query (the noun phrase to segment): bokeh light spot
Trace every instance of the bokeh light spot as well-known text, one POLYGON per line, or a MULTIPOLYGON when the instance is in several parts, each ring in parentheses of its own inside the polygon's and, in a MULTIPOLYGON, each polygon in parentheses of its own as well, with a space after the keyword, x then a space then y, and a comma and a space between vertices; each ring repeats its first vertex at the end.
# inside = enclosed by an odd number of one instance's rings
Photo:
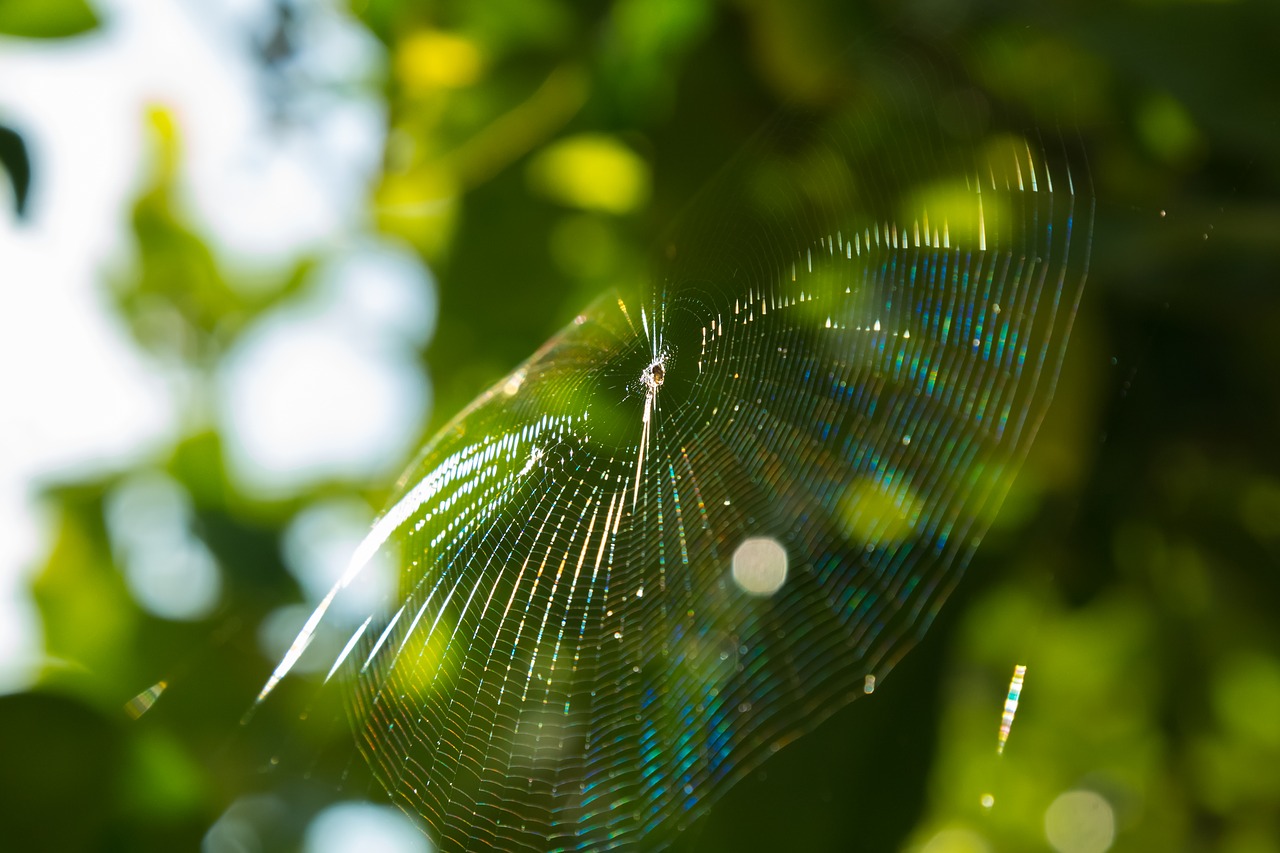
POLYGON ((1146 100, 1139 109, 1136 119, 1137 128, 1147 148, 1164 162, 1175 163, 1187 160, 1200 145, 1200 136, 1191 117, 1183 105, 1169 95, 1157 95, 1146 100))
POLYGON ((781 588, 787 578, 788 562, 786 551, 776 539, 769 537, 752 537, 745 540, 735 551, 732 558, 732 575, 735 582, 744 591, 755 596, 771 596, 781 588))
POLYGON ((837 520, 843 528, 842 533, 851 541, 885 546, 901 542, 911 534, 910 512, 913 500, 905 486, 891 489, 869 478, 864 477, 853 481, 842 496, 837 520))
POLYGON ((303 853, 349 853, 356 850, 375 850, 384 853, 431 853, 434 848, 425 835, 400 811, 390 807, 361 802, 348 802, 329 807, 315 818, 306 831, 303 853))
POLYGON ((204 835, 201 846, 202 853, 254 853, 271 848, 272 841, 278 842, 278 830, 286 823, 289 811, 286 805, 277 797, 270 795, 252 795, 238 798, 223 813, 204 835))
POLYGON ((483 57, 476 43, 460 35, 438 31, 424 30, 404 38, 396 54, 395 67, 396 75, 408 89, 422 91, 443 88, 458 88, 470 85, 478 80, 483 70, 483 57))
POLYGON ((1110 803, 1098 793, 1087 790, 1074 790, 1065 792, 1056 798, 1046 811, 1044 821, 1046 837, 1052 847, 1059 853, 1103 853, 1110 849, 1115 837, 1115 815, 1110 803))
POLYGON ((1273 657, 1255 653, 1238 656, 1224 664, 1215 680, 1212 698, 1216 714, 1230 733, 1253 746, 1273 751, 1280 749, 1280 662, 1273 657))
POLYGON ((642 159, 620 142, 609 136, 600 134, 582 134, 553 143, 533 159, 528 168, 528 179, 534 189, 551 199, 568 206, 617 214, 634 211, 647 202, 650 189, 649 167, 642 159))
POLYGON ((162 618, 177 620, 196 620, 208 615, 218 603, 222 584, 221 574, 215 559, 205 544, 192 533, 191 499, 182 485, 160 472, 146 472, 128 479, 109 494, 106 505, 107 521, 114 551, 133 599, 149 613, 162 618))

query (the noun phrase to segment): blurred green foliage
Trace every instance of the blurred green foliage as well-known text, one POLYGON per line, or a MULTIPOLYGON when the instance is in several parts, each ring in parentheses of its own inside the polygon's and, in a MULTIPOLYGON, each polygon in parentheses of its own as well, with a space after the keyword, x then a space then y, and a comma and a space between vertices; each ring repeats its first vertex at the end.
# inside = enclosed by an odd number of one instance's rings
MULTIPOLYGON (((513 366, 606 286, 641 274, 658 234, 726 159, 782 106, 822 118, 863 82, 849 73, 861 45, 893 32, 905 51, 957 81, 955 112, 937 119, 963 129, 992 104, 1085 150, 1099 202, 1093 268, 1061 388, 1028 465, 971 570, 925 642, 880 686, 753 774, 681 840, 686 850, 1046 850, 1045 812, 1063 791, 1083 787, 1104 794, 1115 810, 1116 850, 1280 850, 1280 401, 1280 144, 1280 13, 1274 3, 887 2, 684 0, 422 2, 353 0, 351 9, 388 47, 390 132, 383 170, 368 199, 371 222, 412 243, 439 278, 438 333, 423 357, 435 384, 432 430, 513 366), (1021 707, 1003 757, 994 754, 1002 700, 1015 662, 1029 665, 1021 707)), ((226 472, 219 433, 195 415, 180 443, 145 464, 174 478, 192 497, 196 531, 225 572, 221 608, 199 622, 171 622, 147 614, 129 597, 103 518, 107 494, 132 472, 49 485, 56 537, 35 582, 49 660, 36 690, 0 699, 0 845, 8 849, 189 850, 235 798, 271 790, 286 807, 273 818, 269 849, 296 849, 307 818, 332 800, 379 796, 348 749, 338 704, 306 682, 286 688, 241 728, 238 723, 272 666, 255 639, 262 618, 301 595, 280 557, 280 531, 300 509, 322 498, 355 493, 377 506, 393 484, 335 481, 271 502, 240 493, 226 472), (163 678, 168 688, 137 722, 124 713, 128 699, 163 678)), ((118 309, 142 348, 206 377, 250 321, 303 286, 312 257, 269 287, 243 286, 188 221, 171 187, 182 144, 164 113, 150 114, 154 164, 132 211, 138 263, 109 283, 118 309)), ((0 32, 36 37, 71 35, 96 26, 81 2, 0 0, 0 32)))
POLYGON ((95 29, 99 22, 94 12, 84 0, 44 0, 34 3, 23 0, 0 0, 0 34, 29 38, 57 39, 84 34, 95 29))

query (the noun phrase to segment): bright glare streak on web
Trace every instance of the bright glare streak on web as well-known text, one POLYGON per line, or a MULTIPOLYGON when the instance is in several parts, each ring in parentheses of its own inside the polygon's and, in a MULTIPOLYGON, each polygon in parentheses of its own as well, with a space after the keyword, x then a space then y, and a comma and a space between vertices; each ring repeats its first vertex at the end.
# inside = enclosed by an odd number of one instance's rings
POLYGON ((997 754, 1002 754, 1006 745, 1018 707, 1026 671, 1026 665, 1016 665, 1009 686, 1002 714, 998 738, 997 754))
MULTIPOLYGON (((283 558, 286 566, 302 587, 311 606, 316 605, 342 576, 352 553, 356 551, 375 522, 373 512, 361 499, 349 498, 322 501, 307 507, 297 514, 285 530, 282 541, 283 558)), ((369 565, 361 575, 361 585, 350 589, 339 603, 335 614, 346 627, 357 623, 396 593, 397 570, 391 549, 383 549, 374 554, 369 565)))
POLYGON ((166 680, 161 680, 135 696, 126 703, 125 710, 131 719, 136 720, 148 711, 168 686, 166 680))

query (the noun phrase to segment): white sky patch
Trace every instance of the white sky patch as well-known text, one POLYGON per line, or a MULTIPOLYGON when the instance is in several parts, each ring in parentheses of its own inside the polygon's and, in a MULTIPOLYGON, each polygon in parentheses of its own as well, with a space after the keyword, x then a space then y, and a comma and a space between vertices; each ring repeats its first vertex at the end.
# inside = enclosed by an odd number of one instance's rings
POLYGON ((227 459, 232 476, 242 488, 262 496, 281 496, 307 488, 326 479, 362 480, 390 470, 405 456, 425 408, 426 390, 422 376, 408 364, 388 364, 375 354, 298 317, 286 314, 272 317, 250 333, 225 362, 221 380, 227 459))
POLYGON ((242 488, 265 497, 286 495, 327 479, 363 480, 388 474, 401 463, 416 441, 429 399, 429 387, 415 350, 429 333, 433 308, 426 295, 432 292, 424 274, 397 263, 372 260, 379 255, 363 251, 338 262, 338 268, 317 276, 302 296, 269 313, 243 335, 221 365, 219 387, 221 422, 230 473, 242 488))
POLYGON ((118 35, 103 35, 62 44, 0 40, 0 116, 24 134, 34 166, 27 222, 16 222, 11 205, 0 206, 0 366, 0 396, 7 412, 0 420, 0 575, 0 691, 15 690, 31 682, 42 655, 37 612, 30 598, 27 573, 41 558, 50 532, 34 496, 40 480, 76 472, 107 468, 170 439, 176 422, 163 380, 133 350, 97 288, 97 274, 107 260, 124 251, 127 202, 138 177, 141 127, 132 90, 138 82, 124 56, 128 46, 118 35))
MULTIPOLYGON (((163 450, 178 437, 180 414, 171 377, 138 351, 102 294, 103 273, 128 269, 133 243, 128 214, 145 171, 145 112, 157 105, 172 111, 181 135, 184 202, 196 228, 204 232, 229 269, 280 269, 302 252, 325 248, 363 224, 365 193, 380 164, 385 114, 378 87, 387 60, 377 41, 332 0, 298 0, 297 51, 276 76, 284 85, 271 91, 254 50, 271 36, 272 0, 236 0, 215 4, 173 0, 95 0, 103 25, 98 31, 67 41, 0 39, 0 120, 23 134, 34 168, 26 221, 16 221, 6 179, 0 186, 0 397, 6 404, 0 423, 0 614, 0 693, 29 685, 43 654, 28 575, 48 548, 49 524, 35 498, 39 481, 117 470, 163 450)), ((380 372, 386 363, 364 361, 347 373, 380 372)))
MULTIPOLYGON (((366 194, 380 167, 385 135, 386 110, 373 87, 350 86, 351 81, 375 82, 386 62, 375 39, 324 3, 312 0, 304 5, 298 53, 280 72, 281 96, 288 112, 282 117, 262 108, 262 77, 247 55, 231 74, 221 74, 221 52, 212 48, 202 60, 199 85, 219 100, 221 110, 178 110, 178 122, 188 142, 189 159, 185 164, 195 222, 224 256, 245 262, 273 265, 291 260, 299 251, 321 249, 325 242, 360 225, 366 194), (335 80, 335 68, 345 76, 335 80)), ((230 40, 246 32, 270 33, 268 25, 246 31, 225 20, 212 25, 223 34, 224 49, 245 48, 250 42, 230 40)), ((215 4, 192 4, 193 17, 214 17, 215 4)))
POLYGON ((332 301, 334 311, 340 312, 353 328, 373 340, 388 340, 394 347, 400 344, 422 346, 429 341, 434 331, 436 319, 435 283, 417 257, 408 251, 386 244, 366 240, 353 244, 328 261, 315 272, 312 285, 324 299, 332 301))

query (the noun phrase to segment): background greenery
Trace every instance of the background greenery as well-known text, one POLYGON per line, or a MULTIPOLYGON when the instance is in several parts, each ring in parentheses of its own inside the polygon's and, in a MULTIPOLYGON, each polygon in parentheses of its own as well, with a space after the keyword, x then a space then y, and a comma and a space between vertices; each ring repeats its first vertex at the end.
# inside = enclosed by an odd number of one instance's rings
MULTIPOLYGON (((367 200, 377 230, 410 243, 438 277, 437 333, 422 353, 436 396, 423 437, 522 359, 609 283, 641 270, 662 227, 780 106, 825 116, 851 91, 858 42, 885 31, 949 79, 973 82, 1002 111, 1075 139, 1088 156, 1098 201, 1093 267, 1060 390, 1024 474, 967 576, 928 637, 867 700, 857 702, 744 781, 680 842, 686 850, 1046 850, 1045 809, 1067 789, 1098 791, 1115 811, 1115 850, 1280 851, 1280 177, 1280 4, 1268 3, 761 0, 456 0, 354 0, 351 10, 385 43, 391 60, 384 88, 391 128, 383 169, 367 200), (1022 706, 1004 757, 994 755, 1002 696, 1015 662, 1029 665, 1022 706)), ((282 529, 303 508, 323 497, 353 494, 380 506, 393 483, 333 481, 271 502, 242 493, 226 472, 218 431, 197 429, 148 464, 169 472, 191 495, 193 528, 225 572, 221 605, 208 619, 169 622, 147 614, 127 593, 104 518, 104 498, 130 471, 48 484, 57 535, 34 581, 49 662, 33 691, 0 698, 0 848, 192 850, 232 801, 264 791, 275 798, 263 849, 296 849, 309 818, 332 801, 381 797, 347 747, 336 704, 305 682, 281 692, 243 727, 238 723, 273 664, 256 640, 260 620, 302 594, 280 559, 282 529), (163 678, 169 689, 135 722, 124 709, 131 696, 163 678)), ((275 288, 245 289, 186 219, 172 182, 181 147, 161 117, 152 121, 157 162, 132 211, 139 264, 104 283, 142 348, 208 374, 251 321, 297 290, 318 258, 307 258, 275 288), (146 322, 158 302, 182 320, 176 339, 146 322)), ((72 0, 36 4, 0 1, 0 32, 40 38, 71 37, 98 25, 89 8, 72 0)))

